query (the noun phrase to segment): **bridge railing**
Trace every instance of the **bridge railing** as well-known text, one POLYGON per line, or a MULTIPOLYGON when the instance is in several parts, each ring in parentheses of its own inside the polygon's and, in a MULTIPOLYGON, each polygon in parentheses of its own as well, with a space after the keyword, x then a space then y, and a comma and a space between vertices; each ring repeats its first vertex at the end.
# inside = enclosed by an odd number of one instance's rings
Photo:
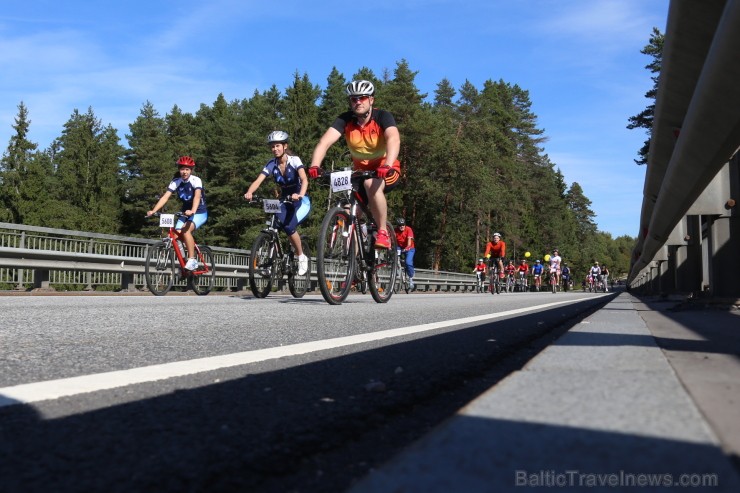
POLYGON ((740 147, 740 90, 736 82, 740 74, 740 66, 737 62, 737 47, 740 42, 740 3, 727 1, 703 3, 672 1, 670 5, 650 143, 638 240, 634 250, 628 282, 636 290, 661 293, 692 293, 707 292, 714 297, 738 297, 740 292, 736 279, 740 273, 740 231, 738 201, 740 190, 740 161, 737 152, 740 147))
MULTIPOLYGON (((0 289, 52 288, 69 289, 99 289, 133 291, 145 288, 144 267, 147 248, 159 240, 5 223, 0 223, 0 289)), ((248 284, 248 269, 250 252, 246 250, 210 246, 214 253, 216 268, 216 288, 224 290, 243 290, 248 284)), ((475 291, 475 275, 468 274, 420 269, 416 269, 415 281, 418 291, 475 291)), ((315 288, 316 279, 314 274, 312 283, 315 288)))

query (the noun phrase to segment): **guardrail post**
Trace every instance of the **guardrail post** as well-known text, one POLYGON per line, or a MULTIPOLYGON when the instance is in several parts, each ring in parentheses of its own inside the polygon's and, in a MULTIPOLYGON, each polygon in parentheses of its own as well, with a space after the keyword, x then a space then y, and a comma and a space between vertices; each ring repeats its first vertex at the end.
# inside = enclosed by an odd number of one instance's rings
POLYGON ((121 291, 138 291, 134 282, 134 273, 121 272, 121 291))
MULTIPOLYGON (((86 282, 85 291, 93 291, 92 280, 93 272, 86 272, 85 275, 86 282)), ((88 242, 88 254, 94 254, 94 239, 90 238, 88 242)))
POLYGON ((47 269, 34 269, 34 289, 51 290, 50 283, 50 271, 47 269))
MULTIPOLYGON (((24 278, 25 270, 21 268, 16 270, 18 279, 17 290, 21 290, 25 289, 24 286, 24 278)), ((19 248, 25 248, 26 233, 23 230, 20 235, 20 243, 19 248)))
POLYGON ((690 215, 686 217, 686 245, 678 248, 676 252, 676 288, 679 293, 701 292, 702 274, 702 248, 701 227, 700 216, 696 215, 690 215))

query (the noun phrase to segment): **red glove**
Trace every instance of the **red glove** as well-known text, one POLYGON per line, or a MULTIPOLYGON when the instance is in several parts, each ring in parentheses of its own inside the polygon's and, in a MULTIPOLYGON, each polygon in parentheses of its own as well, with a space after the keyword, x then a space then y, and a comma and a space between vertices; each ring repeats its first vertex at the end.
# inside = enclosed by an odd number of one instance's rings
POLYGON ((379 178, 384 179, 389 173, 392 168, 389 166, 382 166, 376 169, 376 174, 377 178, 379 178))
POLYGON ((319 167, 315 166, 317 167, 309 167, 308 172, 309 176, 311 179, 315 179, 318 178, 320 172, 319 171, 319 167))

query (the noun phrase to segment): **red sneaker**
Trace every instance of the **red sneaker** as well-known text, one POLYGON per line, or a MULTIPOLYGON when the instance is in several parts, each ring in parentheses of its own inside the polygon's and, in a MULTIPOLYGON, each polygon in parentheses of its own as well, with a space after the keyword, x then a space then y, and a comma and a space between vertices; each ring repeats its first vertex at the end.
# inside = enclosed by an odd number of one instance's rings
POLYGON ((375 245, 375 249, 389 249, 391 246, 390 239, 386 230, 378 230, 375 245))

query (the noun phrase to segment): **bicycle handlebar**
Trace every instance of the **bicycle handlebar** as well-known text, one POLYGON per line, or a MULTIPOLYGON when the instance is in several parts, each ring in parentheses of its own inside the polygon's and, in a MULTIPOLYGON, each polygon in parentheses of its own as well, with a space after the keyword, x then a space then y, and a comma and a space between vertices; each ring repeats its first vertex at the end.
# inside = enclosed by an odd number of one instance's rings
MULTIPOLYGON (((151 215, 152 216, 145 215, 144 218, 160 217, 163 213, 159 212, 156 212, 151 215)), ((176 217, 191 217, 189 216, 185 216, 187 215, 182 212, 176 212, 172 214, 176 217)))
POLYGON ((282 203, 292 203, 297 201, 294 201, 289 197, 278 199, 270 199, 266 197, 258 196, 253 195, 252 199, 247 202, 250 205, 261 204, 266 200, 278 200, 282 203))
MULTIPOLYGON (((351 172, 351 182, 358 182, 364 179, 373 178, 378 178, 375 170, 356 170, 351 172)), ((324 170, 321 168, 319 168, 319 174, 316 180, 319 180, 323 183, 328 183, 330 179, 332 173, 337 171, 324 170)), ((395 169, 391 168, 389 171, 388 176, 390 176, 394 173, 396 173, 395 169)))

